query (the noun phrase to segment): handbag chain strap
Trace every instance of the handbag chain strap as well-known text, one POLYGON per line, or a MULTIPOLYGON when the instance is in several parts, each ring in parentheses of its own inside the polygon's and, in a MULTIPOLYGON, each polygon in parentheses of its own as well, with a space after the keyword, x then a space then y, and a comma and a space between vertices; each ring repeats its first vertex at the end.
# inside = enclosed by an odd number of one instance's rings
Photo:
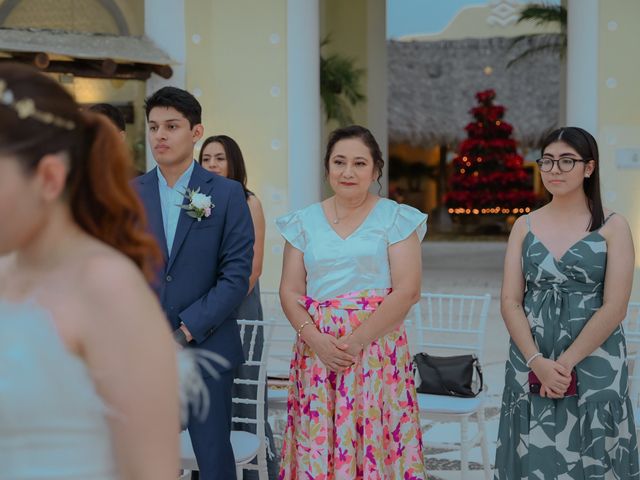
MULTIPOLYGON (((432 363, 428 355, 423 355, 424 360, 430 367, 434 369, 437 375, 441 385, 447 391, 453 396, 459 396, 459 394, 451 389, 449 387, 445 381, 438 367, 432 363)), ((476 395, 483 391, 483 375, 478 358, 475 355, 473 356, 474 360, 473 365, 478 375, 480 382, 480 387, 476 395)))

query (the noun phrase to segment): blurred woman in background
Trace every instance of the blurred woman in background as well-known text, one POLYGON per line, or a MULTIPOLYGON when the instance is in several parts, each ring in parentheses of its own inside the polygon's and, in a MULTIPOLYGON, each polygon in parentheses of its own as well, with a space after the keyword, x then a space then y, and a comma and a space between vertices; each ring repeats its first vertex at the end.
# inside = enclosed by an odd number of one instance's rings
MULTIPOLYGON (((247 201, 253 222, 255 236, 254 251, 252 270, 249 281, 249 291, 245 299, 238 309, 237 319, 263 320, 263 314, 260 297, 259 278, 262 272, 264 255, 265 221, 263 209, 260 201, 255 194, 247 188, 247 176, 245 162, 240 148, 237 142, 229 136, 223 135, 215 135, 207 138, 203 143, 199 157, 199 163, 206 169, 214 173, 241 183, 244 189, 247 201)), ((270 479, 275 480, 278 474, 278 462, 274 450, 273 436, 270 426, 266 421, 265 428, 269 442, 267 460, 270 479)), ((233 405, 233 416, 247 418, 256 418, 251 405, 233 405)), ((245 480, 258 479, 257 472, 251 471, 245 471, 244 476, 245 480)), ((253 377, 258 378, 258 369, 254 367, 241 366, 240 368, 249 369, 253 377)), ((250 386, 233 385, 236 392, 240 389, 255 389, 250 386)), ((263 345, 263 338, 258 338, 257 344, 261 349, 263 345)), ((235 428, 245 429, 247 425, 239 424, 235 428)), ((250 391, 242 394, 243 397, 251 395, 250 391)), ((265 419, 267 418, 266 403, 265 398, 265 419)), ((244 342, 248 349, 248 341, 244 342)))

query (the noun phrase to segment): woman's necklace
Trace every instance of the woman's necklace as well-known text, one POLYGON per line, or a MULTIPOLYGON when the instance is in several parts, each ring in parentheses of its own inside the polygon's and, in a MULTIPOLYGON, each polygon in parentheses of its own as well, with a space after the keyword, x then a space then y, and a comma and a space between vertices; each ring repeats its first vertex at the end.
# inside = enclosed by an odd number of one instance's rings
MULTIPOLYGON (((340 220, 338 213, 337 205, 336 196, 333 197, 333 202, 335 217, 332 224, 336 224, 340 223, 341 218, 340 220)), ((359 204, 353 209, 354 211, 358 209, 365 204, 369 196, 368 194, 367 194, 362 202, 359 204)), ((342 219, 346 218, 351 214, 346 214, 342 219)))

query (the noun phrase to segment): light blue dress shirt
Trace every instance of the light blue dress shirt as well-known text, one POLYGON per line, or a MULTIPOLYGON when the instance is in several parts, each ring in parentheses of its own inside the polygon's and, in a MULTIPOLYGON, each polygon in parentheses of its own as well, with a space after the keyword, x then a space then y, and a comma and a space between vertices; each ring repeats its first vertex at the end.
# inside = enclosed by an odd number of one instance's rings
POLYGON ((164 231, 167 244, 167 250, 170 256, 181 210, 180 205, 182 205, 184 200, 184 194, 188 186, 194 167, 194 161, 189 167, 180 177, 173 187, 169 187, 159 167, 157 169, 159 194, 162 214, 164 231))

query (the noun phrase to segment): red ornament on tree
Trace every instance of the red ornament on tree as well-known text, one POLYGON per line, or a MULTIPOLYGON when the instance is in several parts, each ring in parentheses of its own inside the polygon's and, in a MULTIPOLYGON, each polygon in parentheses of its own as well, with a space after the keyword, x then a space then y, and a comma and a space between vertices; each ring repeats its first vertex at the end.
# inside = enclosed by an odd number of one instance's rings
POLYGON ((530 175, 523 169, 523 158, 517 153, 515 140, 510 138, 513 130, 512 126, 502 120, 506 109, 502 106, 494 105, 495 90, 487 90, 476 93, 479 105, 469 110, 475 119, 465 127, 468 137, 461 142, 458 154, 453 160, 454 171, 449 181, 449 191, 444 198, 450 214, 491 214, 524 213, 530 211, 536 199, 530 183, 530 175))

